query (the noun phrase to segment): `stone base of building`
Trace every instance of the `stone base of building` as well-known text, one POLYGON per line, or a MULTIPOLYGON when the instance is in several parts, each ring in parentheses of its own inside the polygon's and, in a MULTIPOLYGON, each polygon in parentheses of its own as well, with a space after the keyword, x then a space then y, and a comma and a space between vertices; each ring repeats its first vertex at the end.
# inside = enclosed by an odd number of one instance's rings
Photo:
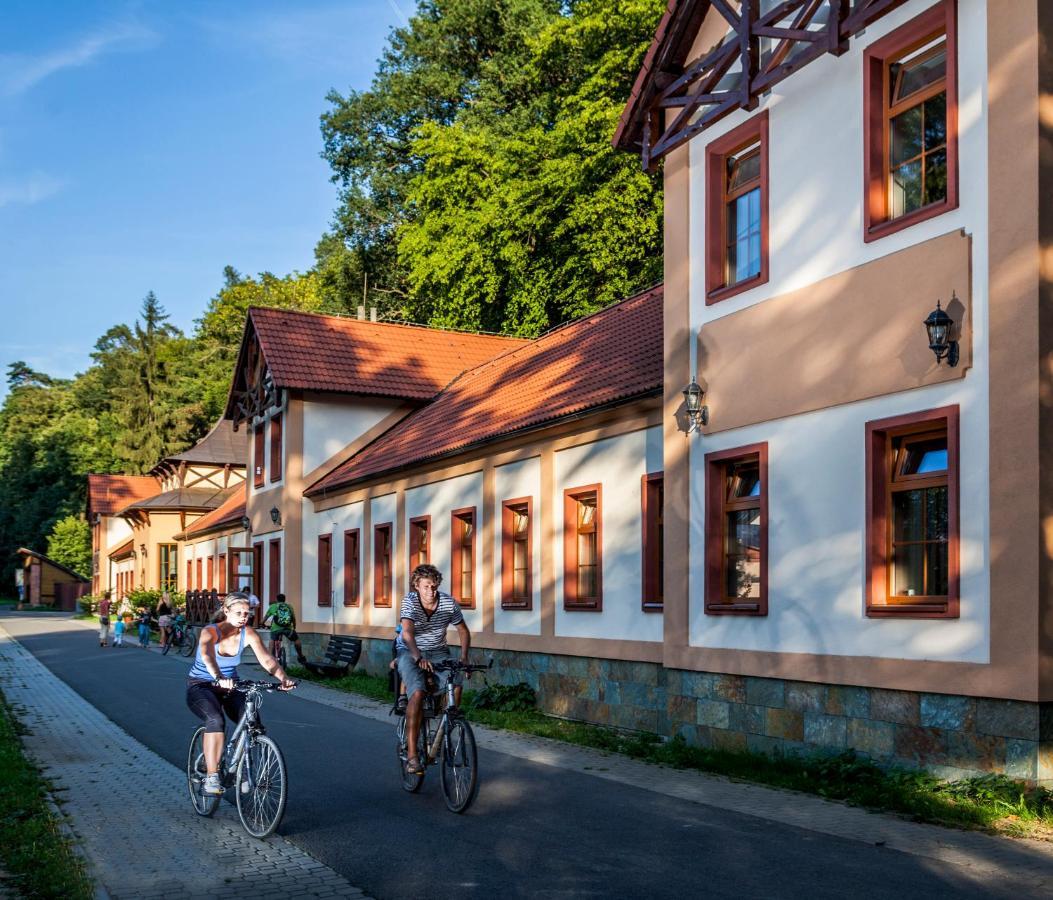
MULTIPOLYGON (((480 649, 474 655, 494 658, 491 682, 529 684, 537 693, 540 709, 552 714, 593 723, 672 736, 680 735, 693 745, 770 754, 835 753, 850 749, 882 765, 926 769, 948 780, 993 772, 1053 787, 1053 703, 1035 703, 667 669, 655 663, 480 649)), ((391 658, 391 641, 364 639, 360 666, 373 674, 385 675, 391 658)), ((326 635, 304 635, 306 645, 324 649, 326 635)))

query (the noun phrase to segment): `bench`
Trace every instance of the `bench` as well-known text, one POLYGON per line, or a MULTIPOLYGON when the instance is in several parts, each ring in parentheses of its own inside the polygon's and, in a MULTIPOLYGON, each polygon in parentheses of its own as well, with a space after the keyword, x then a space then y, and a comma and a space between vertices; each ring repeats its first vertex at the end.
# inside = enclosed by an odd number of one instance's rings
POLYGON ((356 665, 361 653, 362 645, 361 639, 352 637, 335 635, 330 637, 323 660, 319 662, 306 661, 305 665, 308 670, 315 674, 325 677, 334 678, 346 675, 350 669, 356 665))

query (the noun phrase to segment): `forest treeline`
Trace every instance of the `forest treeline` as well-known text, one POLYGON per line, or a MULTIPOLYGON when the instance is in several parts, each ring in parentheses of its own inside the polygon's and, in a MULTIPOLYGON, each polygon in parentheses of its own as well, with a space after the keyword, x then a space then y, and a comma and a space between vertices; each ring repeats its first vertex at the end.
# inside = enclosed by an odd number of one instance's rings
POLYGON ((328 93, 321 117, 322 148, 340 197, 329 228, 317 243, 310 272, 245 276, 230 267, 189 335, 171 325, 160 299, 148 293, 135 323, 113 325, 97 339, 86 372, 62 380, 18 362, 8 368, 9 391, 0 413, 0 559, 6 560, 1 586, 9 590, 17 547, 42 549, 79 572, 90 569, 88 526, 83 519, 87 472, 144 473, 166 454, 182 450, 203 436, 222 412, 248 305, 260 305, 353 315, 360 305, 377 308, 382 319, 532 337, 572 318, 594 311, 661 279, 661 180, 641 172, 638 157, 612 149, 611 137, 666 0, 422 0, 406 26, 391 31, 369 90, 328 93))

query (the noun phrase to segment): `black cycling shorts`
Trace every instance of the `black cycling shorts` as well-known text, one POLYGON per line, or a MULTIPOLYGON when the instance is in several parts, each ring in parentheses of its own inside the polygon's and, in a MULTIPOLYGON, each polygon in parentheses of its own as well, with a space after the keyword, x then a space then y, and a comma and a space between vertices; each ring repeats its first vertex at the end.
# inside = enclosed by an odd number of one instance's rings
POLYGON ((206 733, 218 733, 223 734, 225 730, 224 713, 235 723, 240 719, 245 707, 245 695, 239 691, 222 689, 208 681, 188 679, 187 683, 186 702, 190 710, 199 718, 204 720, 206 733))

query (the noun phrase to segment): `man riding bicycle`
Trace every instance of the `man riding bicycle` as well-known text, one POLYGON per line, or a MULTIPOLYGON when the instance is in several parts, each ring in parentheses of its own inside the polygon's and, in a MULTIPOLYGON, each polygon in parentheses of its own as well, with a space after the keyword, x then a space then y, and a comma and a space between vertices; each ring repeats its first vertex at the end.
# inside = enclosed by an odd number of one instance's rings
MULTIPOLYGON (((455 699, 459 705, 461 690, 461 674, 447 671, 434 672, 433 664, 451 658, 446 638, 449 626, 456 626, 461 644, 461 660, 467 664, 472 639, 458 603, 451 595, 438 590, 443 577, 435 566, 425 564, 415 568, 410 579, 411 590, 403 600, 400 613, 402 630, 397 646, 397 668, 409 698, 406 713, 407 754, 414 753, 421 727, 426 674, 433 671, 441 688, 445 687, 446 680, 452 676, 456 685, 455 699)), ((421 774, 425 770, 418 756, 409 756, 406 765, 407 774, 421 774)))
POLYGON ((303 665, 306 661, 299 636, 295 630, 296 618, 293 609, 287 602, 284 594, 279 593, 275 602, 267 610, 262 623, 265 627, 270 620, 272 648, 276 648, 283 636, 293 643, 296 649, 298 662, 303 665))

